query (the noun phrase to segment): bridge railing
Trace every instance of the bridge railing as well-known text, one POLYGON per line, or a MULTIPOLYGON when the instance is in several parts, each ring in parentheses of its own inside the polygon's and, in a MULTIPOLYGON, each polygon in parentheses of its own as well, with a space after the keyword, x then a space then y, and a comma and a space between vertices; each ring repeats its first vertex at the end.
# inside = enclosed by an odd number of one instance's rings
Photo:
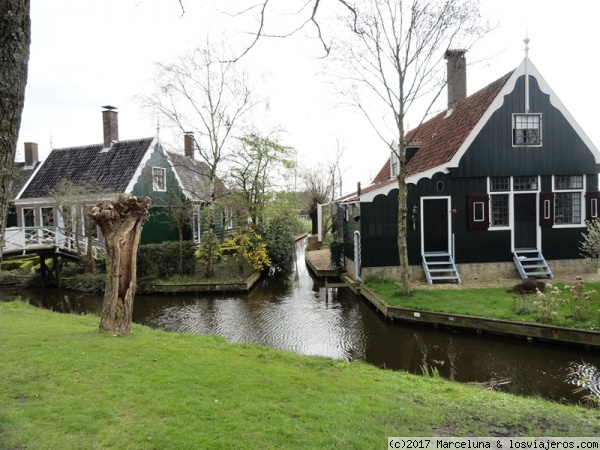
MULTIPOLYGON (((33 250, 33 246, 45 245, 52 246, 74 253, 78 253, 78 245, 81 252, 85 253, 88 244, 87 237, 63 228, 55 227, 12 227, 6 229, 3 253, 33 250)), ((92 250, 94 258, 105 252, 104 243, 97 239, 93 239, 92 246, 92 250)))

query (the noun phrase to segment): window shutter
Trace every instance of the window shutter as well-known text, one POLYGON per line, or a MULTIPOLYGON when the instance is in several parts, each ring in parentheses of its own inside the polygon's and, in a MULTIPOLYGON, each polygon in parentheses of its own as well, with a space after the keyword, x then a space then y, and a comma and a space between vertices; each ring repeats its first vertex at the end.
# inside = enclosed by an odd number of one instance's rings
POLYGON ((600 213, 599 211, 600 205, 600 192, 586 192, 585 196, 586 202, 586 220, 590 221, 594 220, 598 218, 600 213))
POLYGON ((554 193, 540 193, 539 220, 540 226, 545 227, 552 227, 554 224, 554 193))
POLYGON ((489 195, 467 195, 468 209, 468 226, 470 230, 485 229, 489 228, 489 195))

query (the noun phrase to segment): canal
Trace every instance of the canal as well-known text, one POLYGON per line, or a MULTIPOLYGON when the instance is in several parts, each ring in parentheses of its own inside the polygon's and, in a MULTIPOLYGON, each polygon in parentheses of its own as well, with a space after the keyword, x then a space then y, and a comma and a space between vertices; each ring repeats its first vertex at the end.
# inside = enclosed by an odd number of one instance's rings
MULTIPOLYGON (((510 384, 499 385, 498 390, 523 395, 537 395, 557 401, 576 401, 585 394, 573 394, 574 387, 566 381, 574 363, 590 363, 600 368, 600 352, 579 347, 569 347, 504 337, 477 334, 453 329, 435 329, 431 327, 386 321, 366 303, 343 288, 333 289, 326 295, 323 281, 314 278, 304 263, 304 241, 297 244, 293 269, 289 273, 263 277, 248 295, 139 295, 135 299, 133 322, 169 331, 219 335, 231 342, 254 343, 307 355, 317 355, 350 361, 361 360, 384 369, 402 370, 418 374, 435 369, 443 377, 464 383, 486 383, 492 380, 510 380, 510 384)), ((63 312, 99 314, 103 298, 69 291, 16 289, 6 287, 0 289, 0 299, 18 295, 24 300, 41 307, 63 312)))

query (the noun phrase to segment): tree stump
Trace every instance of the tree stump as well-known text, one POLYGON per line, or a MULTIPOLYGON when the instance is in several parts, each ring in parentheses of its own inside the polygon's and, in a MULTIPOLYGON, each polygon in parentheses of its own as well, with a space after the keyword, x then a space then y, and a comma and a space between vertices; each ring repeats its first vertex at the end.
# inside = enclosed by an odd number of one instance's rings
POLYGON ((138 197, 121 194, 110 202, 100 202, 90 211, 90 216, 99 226, 104 236, 106 249, 106 284, 100 323, 99 328, 104 331, 126 335, 130 333, 136 284, 136 273, 137 253, 143 225, 148 218, 151 201, 150 197, 138 197))

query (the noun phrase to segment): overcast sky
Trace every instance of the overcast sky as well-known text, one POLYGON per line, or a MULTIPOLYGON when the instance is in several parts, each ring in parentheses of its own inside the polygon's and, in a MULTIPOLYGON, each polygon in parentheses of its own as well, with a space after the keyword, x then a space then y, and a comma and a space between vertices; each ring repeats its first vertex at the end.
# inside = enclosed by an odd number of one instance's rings
MULTIPOLYGON (((250 5, 246 0, 214 1, 183 0, 186 8, 183 16, 177 0, 31 0, 32 42, 26 97, 16 158, 23 161, 23 142, 37 142, 42 160, 54 148, 102 143, 101 105, 118 106, 120 140, 156 136, 157 120, 144 112, 135 96, 153 93, 155 62, 171 62, 176 56, 204 43, 207 33, 220 37, 225 29, 229 40, 242 43, 248 37, 232 18, 215 10, 214 5, 222 9, 227 5, 250 5)), ((530 59, 596 146, 600 145, 600 121, 597 113, 600 97, 598 86, 597 55, 600 44, 600 2, 585 0, 481 0, 483 16, 499 26, 468 53, 468 94, 475 92, 518 66, 524 57, 523 39, 527 33, 530 39, 530 59)), ((297 149, 300 163, 311 166, 321 160, 332 161, 338 141, 345 149, 342 166, 347 168, 344 191, 354 190, 357 180, 367 185, 388 157, 388 152, 361 115, 335 106, 338 102, 321 76, 320 43, 299 35, 289 39, 264 39, 243 61, 255 75, 265 74, 264 82, 258 86, 260 94, 269 97, 269 112, 256 120, 266 126, 279 126, 286 130, 281 142, 297 149)), ((161 129, 161 137, 173 144, 171 132, 161 129)))

